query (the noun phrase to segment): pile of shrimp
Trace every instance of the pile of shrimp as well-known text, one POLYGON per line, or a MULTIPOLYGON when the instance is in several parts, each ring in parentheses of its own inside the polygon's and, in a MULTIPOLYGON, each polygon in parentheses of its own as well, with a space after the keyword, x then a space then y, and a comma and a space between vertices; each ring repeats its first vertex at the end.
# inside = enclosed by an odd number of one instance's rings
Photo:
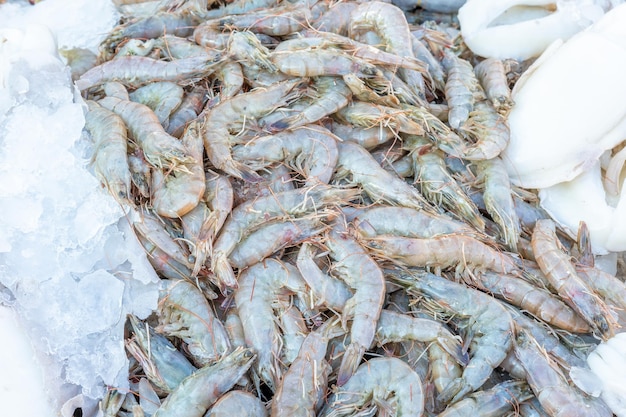
POLYGON ((125 343, 130 361, 130 393, 111 387, 100 406, 104 416, 236 416, 612 415, 601 399, 584 393, 569 377, 571 367, 584 367, 588 350, 617 333, 626 320, 626 285, 614 276, 595 267, 584 225, 576 242, 569 239, 537 205, 536 194, 512 187, 500 156, 509 139, 507 116, 512 104, 510 89, 528 63, 477 58, 463 45, 450 2, 385 3, 380 1, 238 0, 228 3, 162 0, 149 2, 117 2, 125 17, 101 45, 98 57, 81 50, 65 51, 74 78, 88 105, 85 128, 94 143, 93 171, 116 200, 127 209, 136 236, 162 281, 158 309, 144 321, 129 316, 125 343))

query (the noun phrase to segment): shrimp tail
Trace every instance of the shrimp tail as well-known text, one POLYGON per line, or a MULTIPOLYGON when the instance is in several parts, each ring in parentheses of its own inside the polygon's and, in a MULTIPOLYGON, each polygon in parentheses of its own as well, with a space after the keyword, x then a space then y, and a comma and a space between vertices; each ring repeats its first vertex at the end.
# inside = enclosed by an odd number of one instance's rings
POLYGON ((456 378, 450 382, 442 392, 437 396, 437 400, 444 404, 453 403, 461 399, 473 391, 472 387, 468 384, 464 382, 462 378, 456 378))
POLYGON ((221 252, 216 252, 211 260, 211 269, 215 275, 215 283, 223 294, 227 293, 229 288, 237 288, 238 286, 237 280, 230 264, 225 254, 221 252))
POLYGON ((341 386, 345 385, 355 372, 359 365, 364 354, 366 348, 357 343, 351 343, 347 348, 345 352, 337 374, 337 385, 341 386))
POLYGON ((462 345, 454 342, 448 338, 444 337, 437 338, 437 343, 449 354, 461 365, 465 366, 469 361, 469 355, 462 345))

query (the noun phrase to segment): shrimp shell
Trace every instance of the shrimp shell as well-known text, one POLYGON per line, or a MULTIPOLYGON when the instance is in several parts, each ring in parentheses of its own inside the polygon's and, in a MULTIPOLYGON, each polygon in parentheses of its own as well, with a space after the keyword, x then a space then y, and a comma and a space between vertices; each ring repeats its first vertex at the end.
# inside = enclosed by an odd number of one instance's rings
POLYGON ((474 71, 488 98, 498 112, 506 114, 510 109, 514 103, 511 97, 511 91, 508 85, 508 81, 505 66, 502 60, 495 58, 487 58, 474 67, 474 71))

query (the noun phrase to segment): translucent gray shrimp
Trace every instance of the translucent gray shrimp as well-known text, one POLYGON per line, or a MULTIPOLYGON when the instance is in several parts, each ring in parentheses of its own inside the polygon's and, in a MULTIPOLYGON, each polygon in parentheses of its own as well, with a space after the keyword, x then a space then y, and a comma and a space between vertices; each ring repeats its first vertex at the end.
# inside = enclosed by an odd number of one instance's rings
POLYGON ((370 128, 380 126, 390 128, 396 133, 406 133, 419 135, 424 134, 425 130, 420 120, 415 120, 412 116, 410 110, 400 109, 363 102, 354 102, 349 105, 337 111, 336 118, 343 122, 364 128, 370 128))
POLYGON ((338 144, 340 140, 328 130, 320 126, 310 125, 252 140, 246 144, 233 149, 233 158, 239 161, 245 161, 247 165, 256 170, 260 169, 275 162, 284 162, 293 169, 301 172, 306 179, 305 186, 312 186, 319 183, 328 183, 333 175, 338 159, 338 144))
POLYGON ((274 73, 279 70, 274 65, 270 59, 270 52, 268 48, 263 45, 255 33, 248 31, 232 31, 227 46, 228 53, 232 58, 243 65, 250 66, 256 66, 264 70, 274 73))
POLYGON ((439 414, 439 417, 456 417, 473 416, 480 417, 499 416, 511 411, 515 410, 519 403, 533 397, 533 393, 527 383, 523 381, 517 381, 510 380, 501 383, 487 390, 476 392, 456 403, 448 407, 444 412, 439 414))
POLYGON ((439 398, 444 403, 458 401, 467 394, 479 388, 488 379, 492 372, 505 358, 512 346, 514 330, 512 317, 501 304, 490 296, 481 292, 425 272, 412 271, 408 273, 393 273, 392 278, 408 286, 409 293, 424 295, 432 302, 427 303, 429 307, 440 312, 445 312, 467 322, 466 334, 471 336, 470 347, 470 360, 464 369, 461 377, 454 380, 440 393, 439 398))
POLYGON ((318 213, 314 215, 290 220, 269 223, 252 232, 236 246, 228 257, 232 266, 238 269, 243 269, 258 262, 285 248, 295 246, 300 243, 319 234, 327 227, 322 221, 329 215, 333 215, 333 212, 318 213))
POLYGON ((594 292, 592 288, 579 277, 574 266, 568 257, 559 247, 555 224, 552 220, 544 219, 537 221, 534 228, 531 242, 536 261, 550 284, 566 303, 585 319, 590 326, 604 338, 609 338, 614 334, 617 324, 609 308, 603 300, 594 292))
POLYGON ((476 206, 468 196, 465 191, 456 181, 448 171, 445 163, 444 156, 440 150, 433 149, 434 145, 430 140, 419 136, 407 136, 405 140, 405 148, 410 150, 413 163, 414 180, 422 195, 434 206, 442 206, 448 211, 456 215, 456 217, 471 224, 479 231, 484 231, 485 225, 484 221, 476 206))
POLYGON ((189 212, 196 207, 205 193, 206 185, 203 156, 204 145, 198 122, 194 121, 188 125, 180 141, 192 162, 185 163, 181 169, 164 172, 160 170, 153 170, 151 191, 152 195, 151 203, 155 212, 162 216, 172 218, 179 218, 189 212))
POLYGON ((223 395, 211 408, 204 417, 230 417, 234 416, 243 417, 267 417, 268 413, 262 401, 256 396, 248 392, 240 390, 234 390, 223 395))
POLYGON ((463 151, 462 157, 468 160, 485 160, 495 158, 505 149, 509 142, 510 138, 510 130, 506 118, 497 112, 490 102, 486 100, 480 100, 475 103, 467 121, 461 126, 461 130, 467 133, 469 136, 474 138, 475 143, 468 145, 463 151))
POLYGON ((526 371, 528 383, 542 406, 549 415, 554 417, 569 416, 575 417, 580 416, 604 416, 608 417, 613 414, 601 400, 588 397, 581 391, 570 385, 556 364, 550 360, 532 337, 525 330, 518 330, 515 346, 515 354, 526 371))
POLYGON ((231 130, 238 132, 242 130, 247 119, 252 120, 263 116, 292 99, 298 97, 300 93, 292 90, 301 82, 298 80, 279 83, 264 89, 258 89, 250 92, 237 95, 227 100, 222 101, 217 105, 206 112, 204 119, 203 130, 205 150, 210 161, 217 168, 233 176, 252 182, 258 182, 263 179, 253 170, 244 164, 234 161, 231 154, 231 130))
POLYGON ((470 114, 474 108, 474 104, 476 100, 475 93, 480 87, 477 79, 474 73, 473 68, 469 62, 456 56, 453 52, 445 49, 442 64, 447 72, 447 76, 445 88, 445 94, 449 109, 448 122, 453 129, 459 129, 468 119, 470 114))
POLYGON ((384 170, 373 158, 370 153, 358 144, 347 142, 343 142, 338 144, 339 154, 336 173, 334 179, 339 180, 345 178, 354 183, 359 184, 373 201, 382 201, 416 209, 429 208, 428 204, 418 190, 408 184, 398 177, 384 170))
POLYGON ((439 60, 433 56, 433 55, 420 39, 413 35, 412 36, 412 49, 415 57, 426 64, 428 73, 433 81, 433 87, 443 92, 445 88, 445 73, 439 60))
POLYGON ((328 234, 326 242, 330 256, 334 260, 333 270, 354 292, 353 296, 344 304, 342 322, 344 328, 348 320, 352 320, 350 328, 350 343, 347 347, 337 374, 337 383, 340 387, 348 381, 356 370, 366 349, 370 347, 374 339, 385 293, 385 281, 382 271, 378 265, 361 246, 354 237, 350 235, 351 231, 342 223, 336 222, 328 234))
POLYGON ((351 200, 359 191, 352 189, 341 189, 323 185, 319 185, 315 187, 294 190, 263 197, 241 204, 234 209, 224 225, 222 230, 214 245, 211 263, 211 269, 215 274, 220 287, 224 290, 228 287, 234 288, 238 285, 227 257, 250 229, 272 219, 295 217, 310 213, 325 206, 351 200))
POLYGON ((437 344, 431 344, 428 348, 428 358, 430 365, 430 373, 432 381, 438 393, 443 392, 449 384, 461 377, 463 372, 461 366, 458 361, 453 358, 444 348, 437 344))
POLYGON ((335 77, 316 77, 313 81, 315 88, 315 97, 308 107, 294 115, 285 118, 274 122, 267 126, 268 130, 273 132, 288 129, 292 129, 316 122, 346 106, 349 102, 352 94, 350 90, 343 81, 335 77))
POLYGON ((236 0, 232 2, 215 9, 209 10, 204 15, 204 19, 211 19, 218 18, 229 15, 233 15, 244 14, 254 10, 270 8, 278 4, 278 0, 236 0))
POLYGON ((129 320, 133 329, 134 337, 125 341, 126 348, 130 354, 134 356, 141 365, 147 377, 156 387, 164 392, 168 393, 176 389, 184 379, 193 373, 196 369, 173 345, 168 339, 163 336, 156 333, 151 327, 141 322, 135 316, 129 316, 129 320))
POLYGON ((97 55, 89 49, 83 48, 72 48, 70 49, 60 48, 59 53, 70 68, 72 80, 76 80, 87 71, 97 65, 97 55))
POLYGON ((553 326, 575 333, 587 333, 591 330, 589 326, 579 315, 556 296, 544 289, 538 287, 519 277, 485 271, 476 279, 468 279, 467 283, 506 301, 514 305, 553 326))
POLYGON ((393 139, 395 135, 392 129, 384 126, 378 126, 367 128, 359 127, 355 127, 349 124, 345 124, 334 121, 330 127, 331 132, 343 140, 353 142, 359 144, 365 149, 370 150, 393 139))
POLYGON ((164 82, 155 82, 141 87, 132 92, 129 96, 131 100, 145 105, 151 108, 165 129, 167 129, 169 121, 170 114, 179 106, 182 101, 183 95, 183 88, 172 82, 164 82))
POLYGON ((94 144, 94 150, 92 160, 94 172, 96 176, 119 203, 129 201, 131 194, 131 174, 127 157, 127 131, 123 120, 116 114, 92 101, 87 101, 89 110, 85 116, 85 128, 90 134, 94 144))
MULTIPOLYGON (((360 101, 380 105, 392 107, 399 107, 400 103, 399 99, 394 94, 380 94, 368 85, 367 81, 362 80, 353 74, 345 74, 342 78, 354 97, 360 101)), ((388 91, 389 93, 393 93, 392 91, 388 91)))
POLYGON ((205 102, 206 90, 199 88, 195 88, 191 91, 186 93, 177 109, 172 112, 169 118, 166 130, 169 134, 175 137, 180 138, 187 124, 197 118, 198 114, 202 111, 205 102))
POLYGON ((483 198, 486 208, 494 221, 500 226, 502 233, 502 238, 509 250, 513 252, 517 252, 517 242, 521 233, 521 226, 515 209, 515 205, 513 200, 510 180, 503 161, 497 157, 491 159, 480 161, 476 161, 475 165, 477 169, 477 177, 482 180, 484 189, 483 198))
POLYGON ((135 88, 149 83, 158 81, 187 82, 191 80, 203 78, 213 72, 216 65, 221 62, 222 58, 210 60, 202 56, 198 56, 170 61, 162 61, 147 57, 135 56, 123 56, 103 63, 85 72, 75 83, 76 87, 82 90, 97 86, 109 81, 118 81, 129 87, 135 88))
POLYGON ((252 11, 245 14, 225 16, 218 19, 205 21, 205 24, 214 25, 219 29, 230 28, 234 28, 240 30, 249 30, 256 33, 260 33, 271 36, 283 36, 298 32, 304 28, 311 15, 311 10, 307 7, 298 7, 287 2, 285 6, 281 5, 267 10, 252 11))
POLYGON ((220 320, 216 318, 203 293, 188 281, 182 280, 164 281, 165 288, 161 292, 157 312, 159 323, 155 330, 160 333, 181 338, 187 344, 187 348, 196 366, 205 366, 213 362, 230 350, 230 344, 226 330, 220 320))
POLYGON ((175 280, 188 279, 192 274, 191 267, 186 263, 181 263, 176 260, 149 240, 138 234, 137 238, 139 242, 144 249, 146 253, 148 260, 157 273, 166 278, 175 280))
POLYGON ((484 270, 489 270, 504 274, 521 275, 521 269, 510 256, 497 250, 478 240, 468 236, 460 235, 443 235, 424 239, 393 236, 388 235, 362 238, 363 243, 371 250, 374 256, 394 261, 402 265, 434 268, 438 270, 450 268, 454 268, 455 274, 462 276, 471 276, 484 270))
POLYGON ((314 416, 326 393, 328 376, 331 371, 330 366, 326 359, 326 353, 328 345, 330 339, 344 334, 342 329, 336 325, 333 319, 329 319, 320 328, 309 333, 304 340, 298 355, 284 375, 282 380, 277 389, 272 400, 271 417, 279 417, 287 415, 294 417, 309 417, 314 416))
POLYGON ((234 294, 236 303, 242 323, 247 346, 253 348, 258 354, 257 360, 254 366, 260 378, 274 391, 282 377, 283 368, 280 363, 281 353, 281 335, 272 306, 285 289, 303 296, 307 290, 305 282, 295 267, 275 259, 269 258, 262 263, 258 263, 244 270, 238 278, 238 287, 234 294))
POLYGON ((122 84, 116 81, 108 82, 102 85, 102 89, 105 95, 106 96, 118 98, 118 99, 130 101, 129 93, 126 87, 122 84))
POLYGON ((356 409, 361 409, 371 402, 387 415, 393 415, 409 417, 415 417, 422 416, 424 411, 424 399, 421 380, 417 374, 403 360, 393 357, 373 358, 360 366, 350 380, 331 395, 327 403, 318 415, 322 417, 329 417, 352 416, 356 409))
POLYGON ((511 91, 508 85, 508 81, 505 66, 502 60, 495 58, 489 58, 484 60, 474 67, 474 71, 488 98, 498 112, 506 114, 514 104, 511 95, 511 91))
POLYGON ((245 374, 252 364, 255 356, 250 349, 238 349, 223 357, 218 361, 199 369, 183 380, 180 384, 164 401, 153 417, 203 417, 209 407, 213 404, 225 393, 229 391, 241 377, 245 374))
POLYGON ((232 182, 235 195, 235 206, 260 197, 292 190, 296 188, 291 175, 292 171, 282 163, 268 168, 260 173, 265 181, 258 183, 251 183, 240 180, 233 180, 232 182))
POLYGON ((241 65, 237 62, 227 60, 217 68, 213 75, 213 79, 219 81, 219 100, 223 100, 231 98, 235 96, 241 92, 245 81, 241 65))
POLYGON ((152 109, 142 104, 113 97, 107 97, 99 101, 99 104, 117 114, 122 118, 128 129, 131 137, 142 150, 146 160, 154 167, 171 169, 188 162, 193 162, 182 143, 175 138, 166 133, 152 109))
POLYGON ((271 55, 271 60, 276 67, 283 73, 291 76, 304 77, 329 76, 345 75, 351 73, 353 73, 362 78, 377 76, 381 75, 380 70, 374 65, 360 58, 354 57, 347 53, 339 50, 333 50, 317 49, 315 50, 304 50, 273 52, 271 55))
MULTIPOLYGON (((360 32, 373 31, 378 35, 383 42, 383 49, 393 53, 401 57, 414 58, 412 47, 412 35, 407 21, 403 11, 397 7, 391 4, 378 1, 372 1, 365 3, 361 3, 351 14, 351 20, 349 30, 351 38, 360 32)), ((421 72, 404 68, 400 68, 398 71, 405 82, 414 90, 418 97, 424 97, 425 93, 425 85, 423 75, 421 72)))

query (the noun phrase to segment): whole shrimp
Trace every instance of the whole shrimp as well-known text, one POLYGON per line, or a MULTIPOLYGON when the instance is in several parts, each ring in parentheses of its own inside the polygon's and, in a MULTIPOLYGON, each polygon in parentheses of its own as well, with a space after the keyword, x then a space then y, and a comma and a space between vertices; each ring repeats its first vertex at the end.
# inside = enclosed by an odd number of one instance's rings
POLYGON ((236 303, 242 323, 247 346, 253 348, 258 354, 255 367, 259 377, 274 391, 282 376, 282 367, 279 362, 281 355, 281 335, 272 306, 279 297, 280 293, 286 289, 303 296, 306 291, 306 284, 295 267, 275 259, 269 258, 246 269, 241 274, 238 281, 238 287, 234 294, 236 303))
POLYGON ((400 109, 363 102, 355 101, 349 105, 338 110, 335 117, 345 123, 353 124, 358 127, 367 128, 381 126, 390 128, 397 133, 406 133, 419 135, 424 134, 424 127, 420 120, 415 120, 412 116, 409 110, 400 109))
POLYGON ((335 319, 328 319, 320 328, 311 332, 305 337, 297 357, 285 373, 281 382, 278 386, 272 400, 271 417, 278 417, 288 415, 294 417, 314 417, 319 404, 323 401, 327 386, 327 380, 331 370, 330 366, 326 359, 326 353, 329 340, 335 337, 341 336, 344 332, 336 323, 335 319))
POLYGON ((304 77, 329 76, 345 75, 352 73, 356 74, 360 78, 365 78, 382 75, 380 71, 375 65, 371 64, 365 60, 352 56, 345 52, 338 50, 314 49, 316 50, 302 50, 273 52, 270 58, 274 65, 283 73, 291 76, 304 77))
POLYGON ((370 150, 377 147, 377 146, 388 142, 396 136, 393 130, 387 127, 381 125, 368 128, 356 127, 351 125, 333 121, 329 128, 332 133, 344 141, 354 142, 360 145, 365 149, 370 150))
POLYGON ((374 159, 369 152, 358 144, 347 142, 338 143, 339 154, 335 179, 349 178, 352 183, 359 184, 373 201, 383 201, 394 204, 415 209, 428 209, 429 205, 421 194, 416 189, 399 178, 384 170, 374 159))
POLYGON ((227 100, 222 101, 205 114, 202 128, 205 148, 208 158, 215 167, 233 176, 252 182, 258 182, 263 179, 253 170, 244 164, 234 161, 231 154, 231 130, 236 129, 240 130, 244 127, 243 123, 248 119, 255 119, 263 116, 291 99, 297 97, 300 93, 292 90, 300 83, 299 79, 275 84, 265 89, 258 89, 250 92, 237 95, 227 100))
POLYGON ((609 338, 614 334, 617 323, 606 303, 577 275, 576 270, 566 254, 559 249, 554 222, 549 219, 537 220, 534 228, 531 242, 537 263, 552 287, 570 307, 583 317, 593 330, 599 332, 603 338, 609 338))
POLYGON ((488 295, 460 284, 455 283, 426 272, 413 271, 405 273, 388 271, 393 279, 400 282, 408 287, 408 292, 412 294, 424 295, 431 301, 427 303, 429 307, 439 311, 446 311, 459 319, 468 320, 466 333, 472 337, 470 344, 470 360, 464 369, 461 377, 454 380, 440 393, 439 398, 444 403, 458 401, 467 394, 479 388, 488 379, 492 372, 505 358, 512 345, 514 331, 512 317, 501 304, 488 295))
POLYGON ((230 350, 230 343, 225 329, 220 320, 216 318, 203 293, 188 281, 182 280, 163 281, 165 288, 161 292, 157 312, 159 323, 155 330, 160 333, 181 338, 187 345, 188 350, 195 364, 199 366, 205 366, 216 360, 230 350))
POLYGON ((268 130, 274 132, 286 129, 292 129, 316 122, 329 115, 334 113, 348 104, 352 94, 350 90, 343 81, 335 77, 316 77, 313 81, 315 88, 315 97, 308 107, 294 115, 286 117, 280 120, 274 122, 267 126, 268 130))
POLYGON ((120 116, 128 128, 130 135, 141 149, 147 161, 156 168, 167 168, 172 169, 189 162, 194 162, 193 158, 189 156, 183 144, 175 138, 166 133, 152 109, 142 104, 113 97, 106 97, 98 102, 99 104, 120 116))
POLYGON ((182 136, 181 141, 189 157, 193 158, 193 162, 184 164, 185 171, 181 169, 166 173, 159 170, 153 170, 152 181, 152 206, 156 213, 165 217, 178 218, 185 215, 197 206, 206 190, 206 182, 203 159, 203 151, 204 147, 199 123, 194 121, 189 124, 182 136))
POLYGON ((626 325, 626 292, 626 284, 614 275, 595 267, 576 264, 576 273, 598 294, 616 311, 621 326, 626 325))
POLYGON ((199 369, 183 380, 180 384, 163 402, 161 406, 153 416, 158 417, 202 417, 211 405, 219 399, 221 395, 229 391, 241 377, 245 374, 252 364, 255 356, 250 349, 238 349, 223 357, 218 361, 199 369))
POLYGON ((422 136, 409 136, 405 138, 404 147, 410 151, 413 163, 414 180, 422 195, 434 206, 442 206, 458 218, 472 224, 478 231, 484 231, 485 225, 484 221, 476 206, 463 189, 450 174, 445 164, 444 156, 440 150, 436 149, 431 141, 422 136))
POLYGON ((498 157, 481 161, 476 161, 477 175, 479 179, 483 181, 483 185, 484 189, 483 198, 486 208, 494 221, 499 225, 502 232, 502 239, 506 244, 508 249, 513 252, 517 252, 517 242, 521 233, 521 225, 515 209, 515 204, 513 200, 510 180, 503 161, 498 157))
POLYGON ((362 238, 363 243, 372 250, 376 257, 392 260, 406 266, 431 267, 437 270, 454 267, 456 275, 465 276, 474 274, 481 271, 488 270, 504 274, 521 275, 522 270, 511 257, 471 237, 462 235, 444 235, 426 239, 389 236, 377 236, 369 238, 362 238))
POLYGON ((257 35, 249 31, 233 31, 229 37, 227 46, 228 54, 235 60, 245 66, 255 66, 274 74, 278 70, 272 62, 270 58, 270 52, 268 48, 262 44, 257 35))
POLYGON ((354 292, 353 296, 346 302, 343 308, 342 324, 345 328, 348 319, 353 321, 350 327, 350 343, 346 349, 337 376, 337 383, 340 387, 347 382, 356 370, 363 356, 365 350, 369 348, 374 339, 385 293, 385 279, 379 266, 367 253, 350 233, 351 232, 344 223, 336 222, 333 228, 329 231, 326 244, 334 261, 333 270, 354 292))
POLYGON ((201 79, 214 71, 215 66, 221 62, 223 58, 207 60, 205 56, 197 56, 169 61, 162 61, 147 57, 135 56, 122 56, 103 63, 85 72, 75 83, 76 87, 83 90, 111 81, 118 81, 129 87, 139 87, 148 83, 157 81, 188 82, 194 79, 201 79))
MULTIPOLYGON (((349 29, 350 37, 354 38, 359 32, 374 31, 381 39, 386 50, 404 58, 414 58, 412 46, 412 35, 407 21, 403 11, 394 5, 378 1, 371 1, 366 3, 361 3, 351 14, 351 21, 349 29)), ((414 90, 418 97, 425 97, 425 84, 422 72, 404 68, 399 68, 400 77, 414 90)))
POLYGON ((85 128, 89 131, 94 143, 93 166, 96 176, 107 189, 112 196, 120 203, 129 201, 131 194, 131 175, 127 155, 127 131, 123 121, 118 115, 92 101, 87 101, 89 110, 85 116, 85 128))
POLYGON ((233 390, 223 395, 210 409, 205 416, 208 417, 230 417, 234 416, 257 417, 267 417, 268 413, 262 401, 256 396, 246 391, 238 390, 233 390))
POLYGON ((319 126, 311 125, 252 140, 246 144, 233 149, 233 158, 240 161, 244 161, 255 169, 260 169, 272 163, 284 161, 293 168, 302 172, 306 179, 305 187, 312 186, 318 183, 328 183, 334 173, 338 157, 338 150, 337 143, 341 141, 325 128, 319 126))
POLYGON ((165 129, 168 128, 170 114, 181 104, 184 91, 180 86, 172 82, 163 82, 155 82, 138 88, 129 95, 130 100, 143 104, 151 108, 165 129))
POLYGON ((228 287, 234 288, 238 285, 228 258, 228 256, 250 229, 270 220, 283 217, 300 216, 310 213, 325 206, 351 200, 358 192, 353 189, 341 189, 323 185, 319 185, 314 187, 294 190, 258 198, 258 199, 241 204, 234 209, 224 225, 214 245, 211 263, 211 269, 215 274, 219 285, 223 291, 228 287))
MULTIPOLYGON (((474 104, 476 100, 475 94, 481 88, 474 73, 473 68, 469 62, 456 56, 454 53, 446 49, 444 52, 442 63, 447 73, 447 78, 445 88, 445 95, 449 109, 448 122, 453 129, 459 129, 468 119, 470 114, 474 108, 474 104)), ((478 93, 479 96, 483 93, 478 93)))
POLYGON ((369 102, 374 104, 392 107, 399 107, 400 101, 394 94, 388 95, 390 94, 381 95, 367 84, 366 81, 362 80, 353 74, 347 74, 342 77, 345 83, 356 99, 363 102, 369 102))
POLYGON ((424 397, 420 377, 405 362, 400 359, 392 357, 373 358, 360 366, 349 381, 332 394, 327 403, 318 415, 322 417, 336 417, 353 415, 355 409, 363 409, 370 401, 387 415, 393 415, 409 417, 418 417, 423 415, 424 409, 424 397))
POLYGON ((284 36, 289 34, 298 32, 304 28, 311 15, 311 10, 307 7, 298 7, 287 2, 287 6, 278 6, 271 9, 247 12, 249 13, 244 14, 225 16, 218 19, 205 21, 204 24, 215 25, 218 29, 233 28, 241 30, 246 29, 256 33, 260 33, 272 36, 284 36))
POLYGON ((518 330, 514 351, 516 356, 526 371, 528 383, 545 411, 552 417, 569 416, 575 417, 580 416, 604 416, 608 417, 613 414, 601 400, 588 397, 576 388, 570 385, 556 364, 552 362, 531 336, 525 330, 518 330))
POLYGON ((448 407, 444 412, 439 414, 439 417, 456 417, 473 416, 484 417, 502 415, 515 409, 518 404, 533 397, 533 393, 526 382, 510 380, 501 383, 487 390, 476 392, 456 403, 448 407))
POLYGON ((480 100, 475 103, 467 121, 461 126, 461 130, 467 132, 468 135, 475 138, 475 142, 464 149, 462 157, 468 160, 488 160, 496 157, 505 149, 509 142, 510 138, 510 131, 507 120, 501 114, 497 113, 491 103, 486 100, 480 100))
POLYGON ((507 75, 504 62, 496 58, 489 58, 484 60, 474 67, 474 71, 488 98, 499 113, 507 114, 514 103, 511 97, 511 91, 508 85, 507 75))

